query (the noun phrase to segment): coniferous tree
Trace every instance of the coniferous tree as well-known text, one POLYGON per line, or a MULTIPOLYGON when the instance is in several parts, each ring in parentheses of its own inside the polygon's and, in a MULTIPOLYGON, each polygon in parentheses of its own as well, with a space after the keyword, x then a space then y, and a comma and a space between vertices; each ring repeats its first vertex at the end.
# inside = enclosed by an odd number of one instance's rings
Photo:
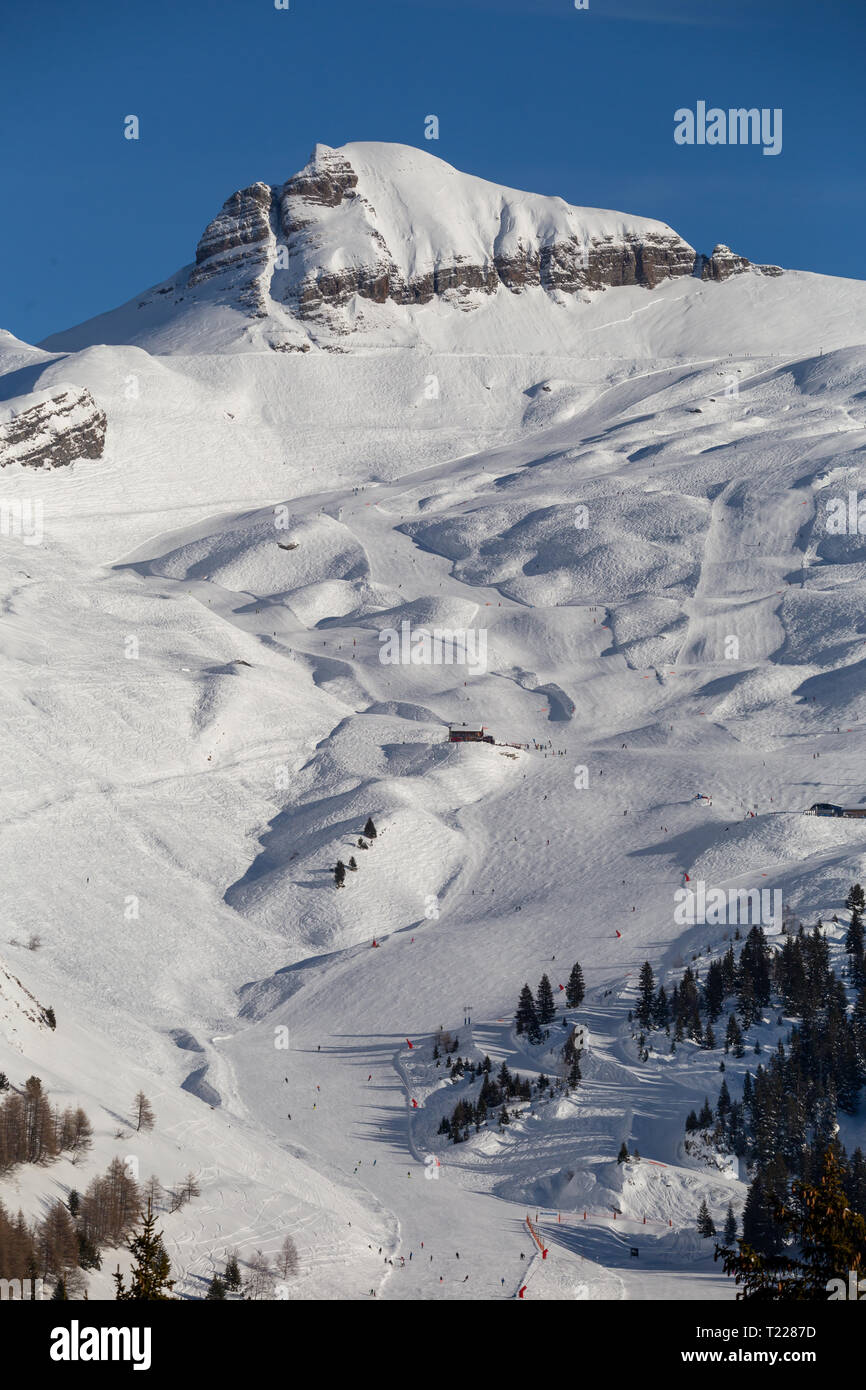
POLYGON ((535 1004, 528 982, 522 988, 515 1017, 516 1030, 518 1034, 525 1033, 529 1042, 534 1045, 542 1040, 542 1036, 535 1004))
POLYGON ((652 1026, 657 1029, 669 1029, 670 1019, 670 1007, 665 989, 660 985, 655 997, 653 1005, 652 1026))
POLYGON ((274 1271, 268 1259, 261 1250, 257 1250, 247 1263, 250 1272, 244 1284, 244 1296, 246 1300, 256 1301, 266 1299, 272 1294, 274 1281, 274 1271))
POLYGON ((242 1282, 237 1255, 237 1251, 231 1250, 227 1252, 224 1278, 226 1286, 230 1291, 236 1292, 240 1290, 242 1282))
POLYGON ((88 1236, 79 1230, 78 1237, 78 1265, 85 1270, 93 1269, 97 1270, 101 1269, 102 1259, 97 1244, 88 1236))
POLYGON ((697 1221, 697 1229, 702 1238, 708 1238, 716 1235, 716 1229, 710 1213, 705 1199, 702 1199, 698 1212, 697 1221))
POLYGON ((536 1011, 539 1023, 545 1025, 555 1020, 555 1004, 551 984, 546 972, 542 977, 538 987, 536 998, 536 1011))
POLYGON ((638 1002, 634 1012, 636 1020, 646 1030, 651 1026, 653 1012, 655 985, 653 970, 648 960, 641 967, 638 984, 638 1002))
POLYGON ((740 1058, 744 1055, 744 1051, 742 1033, 735 1015, 731 1014, 729 1017, 726 1031, 725 1052, 732 1051, 736 1057, 740 1058))
POLYGON ((288 1233, 284 1238, 277 1259, 277 1269, 283 1279, 297 1275, 299 1266, 297 1249, 294 1241, 288 1233))
POLYGON ((215 1274, 210 1282, 205 1298, 209 1301, 220 1300, 225 1300, 227 1296, 226 1284, 220 1276, 215 1274))
POLYGON ((351 871, 357 871, 358 866, 354 856, 351 856, 348 862, 348 869, 351 871))
POLYGON ((617 1163, 620 1164, 629 1160, 630 1156, 626 1140, 623 1141, 617 1159, 617 1163))
POLYGON ((153 1129, 155 1122, 155 1116, 149 1101, 143 1091, 138 1091, 134 1102, 135 1124, 137 1131, 149 1131, 153 1129))
POLYGON ((780 1247, 784 1232, 775 1219, 775 1197, 763 1174, 759 1172, 750 1186, 742 1214, 742 1237, 744 1245, 760 1255, 773 1256, 780 1247))
POLYGON ((726 1080, 723 1079, 720 1089, 716 1110, 717 1116, 721 1119, 730 1112, 731 1106, 731 1099, 729 1090, 726 1080))
POLYGON ((854 987, 860 989, 866 979, 866 961, 864 961, 864 930, 863 919, 864 899, 863 888, 856 883, 849 891, 846 904, 851 914, 845 940, 845 950, 851 955, 850 976, 854 987))
POLYGON ((135 1261, 130 1273, 130 1286, 126 1287, 119 1265, 114 1275, 117 1300, 136 1301, 164 1301, 172 1299, 171 1291, 175 1281, 169 1278, 170 1263, 162 1242, 162 1234, 156 1231, 156 1219, 149 1204, 147 1212, 141 1214, 141 1229, 130 1238, 127 1246, 135 1261))
POLYGON ((721 963, 714 960, 709 964, 704 990, 704 997, 709 1023, 715 1023, 720 1016, 725 995, 724 978, 721 963))
POLYGON ((732 1247, 733 1243, 737 1236, 737 1220, 730 1202, 727 1209, 723 1232, 723 1239, 726 1247, 732 1247))
POLYGON ((762 927, 755 925, 749 931, 740 954, 738 970, 738 980, 741 996, 746 982, 750 984, 750 994, 757 1012, 769 1003, 771 988, 769 961, 769 950, 762 927))
POLYGON ((346 875, 346 865, 340 860, 338 860, 334 871, 335 886, 343 887, 346 875))
POLYGON ((363 835, 370 841, 377 839, 377 830, 371 816, 369 817, 364 828, 363 835))
POLYGON ((74 1223, 65 1204, 56 1200, 50 1206, 45 1216, 36 1229, 36 1242, 40 1277, 67 1278, 78 1264, 78 1238, 74 1223))
POLYGON ((566 987, 566 1002, 569 1007, 579 1008, 585 996, 585 987, 583 973, 579 963, 575 962, 571 970, 566 987))

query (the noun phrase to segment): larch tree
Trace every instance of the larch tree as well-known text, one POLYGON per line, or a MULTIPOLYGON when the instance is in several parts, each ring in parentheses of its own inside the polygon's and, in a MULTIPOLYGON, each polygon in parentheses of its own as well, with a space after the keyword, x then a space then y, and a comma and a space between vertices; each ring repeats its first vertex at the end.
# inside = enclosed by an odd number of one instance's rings
POLYGON ((155 1116, 150 1103, 143 1091, 139 1091, 135 1097, 134 1110, 137 1131, 149 1131, 153 1129, 155 1122, 155 1116))

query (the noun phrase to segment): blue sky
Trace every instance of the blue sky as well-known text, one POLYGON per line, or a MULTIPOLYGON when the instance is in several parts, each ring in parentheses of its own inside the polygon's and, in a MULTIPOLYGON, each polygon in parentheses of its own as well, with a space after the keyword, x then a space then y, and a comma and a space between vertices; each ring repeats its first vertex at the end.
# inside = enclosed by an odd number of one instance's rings
POLYGON ((724 0, 593 0, 580 12, 571 0, 293 0, 281 11, 268 0, 43 0, 37 5, 6 6, 0 25, 0 158, 6 215, 0 220, 0 324, 30 342, 117 305, 192 260, 200 232, 232 191, 256 181, 281 182, 305 163, 316 141, 389 140, 422 146, 463 170, 515 187, 560 195, 570 202, 661 218, 706 254, 721 240, 751 259, 862 279, 862 230, 866 208, 864 169, 864 45, 866 9, 859 0, 724 0), (673 143, 674 110, 702 101, 721 107, 783 108, 783 153, 769 158, 757 147, 682 147, 673 143), (123 139, 123 117, 140 117, 140 141, 123 139), (440 140, 424 141, 424 117, 439 116, 440 140))

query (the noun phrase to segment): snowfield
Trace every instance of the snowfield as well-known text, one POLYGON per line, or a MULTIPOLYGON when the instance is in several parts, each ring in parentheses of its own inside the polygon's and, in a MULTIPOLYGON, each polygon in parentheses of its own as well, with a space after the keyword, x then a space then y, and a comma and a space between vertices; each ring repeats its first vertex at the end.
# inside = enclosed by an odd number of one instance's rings
MULTIPOLYGON (((0 468, 0 723, 4 929, 0 945, 0 1067, 16 1085, 35 1071, 56 1103, 83 1105, 97 1133, 87 1160, 19 1169, 0 1182, 3 1204, 32 1216, 121 1156, 170 1185, 195 1170, 202 1196, 161 1220, 181 1296, 198 1299, 230 1246, 274 1254, 290 1232, 301 1255, 290 1298, 450 1299, 721 1299, 735 1294, 694 1225, 702 1197, 718 1223, 746 1197, 741 1174, 684 1152, 684 1116, 719 1089, 719 1056, 687 1044, 641 1061, 627 1018, 645 958, 667 983, 696 951, 725 949, 729 928, 678 926, 673 911, 684 873, 720 887, 781 889, 788 917, 828 921, 866 870, 866 821, 803 818, 814 801, 866 805, 866 541, 827 532, 827 501, 859 489, 866 437, 866 286, 792 271, 607 290, 558 303, 542 290, 498 291, 474 307, 357 304, 364 331, 318 336, 304 354, 268 350, 265 325, 217 298, 161 308, 139 329, 134 303, 34 348, 0 333, 0 401, 20 405, 62 386, 86 387, 109 420, 104 456, 57 469, 0 468), (548 972, 556 995, 576 959, 587 977, 587 1001, 565 1015, 585 1032, 581 1086, 453 1146, 436 1129, 462 1094, 431 1058, 437 1029, 459 1036, 459 1055, 531 1076, 561 1068, 562 1010, 546 1045, 529 1049, 511 1025, 520 987, 548 972), (383 662, 383 636, 408 629, 483 634, 483 664, 383 662), (448 745, 448 723, 479 721, 498 744, 448 745), (158 1115, 151 1135, 131 1129, 132 1097, 143 1088, 158 1115), (42 518, 38 543, 10 524, 25 504, 42 518), (354 853, 358 867, 337 890, 332 869, 354 853), (357 844, 369 815, 379 834, 367 850, 357 844), (550 1253, 543 1260, 525 1218, 531 1217, 550 1253), (39 1005, 55 1007, 56 1032, 40 1021, 39 1005), (616 1164, 623 1139, 641 1160, 616 1164)), ((442 240, 441 224, 405 222, 415 171, 357 145, 413 274, 442 240)), ((111 1297, 116 1255, 108 1251, 89 1297, 111 1297)), ((756 1031, 766 1049, 784 1034, 773 1018, 756 1031)), ((492 216, 482 188, 472 218, 492 216)), ((727 1069, 732 1087, 751 1058, 727 1069)))

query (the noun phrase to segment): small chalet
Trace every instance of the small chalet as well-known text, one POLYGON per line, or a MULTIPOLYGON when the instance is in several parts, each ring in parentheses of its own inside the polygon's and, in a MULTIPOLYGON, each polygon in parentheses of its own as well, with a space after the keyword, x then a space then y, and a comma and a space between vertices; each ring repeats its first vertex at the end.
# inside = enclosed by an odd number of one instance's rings
POLYGON ((449 725, 449 743, 470 742, 479 742, 494 743, 494 737, 484 733, 485 726, 477 724, 467 724, 462 723, 449 725))

